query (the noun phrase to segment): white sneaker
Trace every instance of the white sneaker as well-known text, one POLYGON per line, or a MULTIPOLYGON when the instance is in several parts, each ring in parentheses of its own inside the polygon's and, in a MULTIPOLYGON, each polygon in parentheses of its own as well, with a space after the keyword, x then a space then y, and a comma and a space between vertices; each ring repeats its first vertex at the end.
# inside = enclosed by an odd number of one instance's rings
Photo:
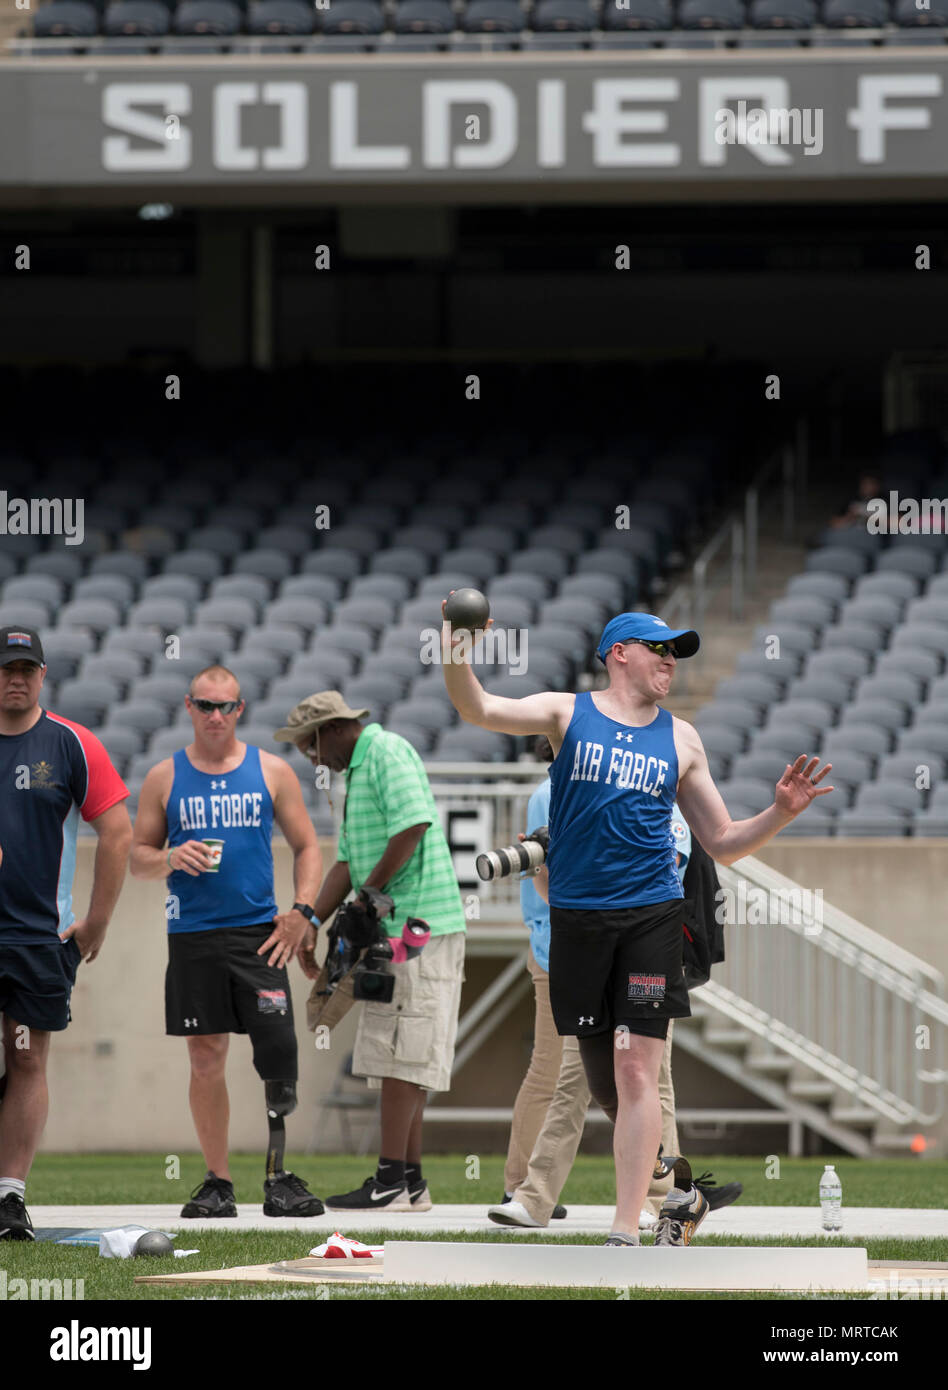
POLYGON ((655 1224, 657 1218, 647 1209, 643 1208, 640 1213, 638 1227, 640 1231, 646 1231, 651 1229, 655 1224))
POLYGON ((531 1228, 541 1228, 548 1224, 534 1220, 523 1205, 515 1201, 511 1201, 506 1203, 488 1208, 487 1216, 497 1224, 531 1228))

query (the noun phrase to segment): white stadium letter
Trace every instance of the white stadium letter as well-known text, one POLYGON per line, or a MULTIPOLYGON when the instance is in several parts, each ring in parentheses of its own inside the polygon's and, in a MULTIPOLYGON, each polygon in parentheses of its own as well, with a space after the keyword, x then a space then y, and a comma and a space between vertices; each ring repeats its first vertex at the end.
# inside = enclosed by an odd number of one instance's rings
POLYGON ((559 79, 547 79, 537 82, 537 161, 540 168, 562 168, 566 164, 564 111, 565 105, 565 83, 559 79))
POLYGON ((885 130, 926 130, 932 127, 932 114, 929 108, 920 106, 890 107, 885 104, 888 97, 939 97, 942 93, 942 80, 936 73, 910 74, 863 75, 858 78, 858 106, 847 111, 847 125, 858 132, 857 155, 859 162, 865 164, 882 164, 886 159, 885 130))
POLYGON ((623 135, 660 133, 668 130, 668 113, 659 110, 637 111, 623 110, 626 101, 677 101, 680 96, 680 82, 676 79, 599 79, 594 82, 593 109, 583 114, 582 128, 593 137, 593 156, 596 167, 677 166, 681 161, 681 147, 676 143, 629 143, 623 140, 623 135))
POLYGON ((166 137, 166 117, 173 114, 180 118, 191 113, 191 89, 188 84, 179 82, 106 83, 102 95, 102 117, 105 124, 124 133, 104 137, 102 147, 103 169, 115 173, 149 173, 178 172, 188 169, 191 163, 191 133, 187 125, 181 124, 179 138, 170 141, 166 137), (154 149, 133 148, 128 138, 129 134, 153 143, 154 149), (159 106, 163 115, 151 114, 136 108, 142 106, 159 106))
POLYGON ((221 82, 215 86, 213 96, 213 128, 214 148, 213 159, 215 168, 226 171, 252 171, 260 168, 278 171, 303 169, 308 161, 308 99, 305 84, 298 82, 269 82, 261 85, 255 82, 221 82), (262 154, 257 147, 241 145, 240 121, 242 108, 262 103, 266 105, 277 105, 280 109, 279 145, 264 147, 262 154))
MULTIPOLYGON (((699 80, 698 119, 698 137, 699 161, 703 166, 721 166, 727 161, 727 145, 715 136, 721 112, 728 102, 737 100, 758 101, 763 108, 782 110, 787 108, 789 101, 789 82, 781 77, 763 78, 755 76, 745 77, 735 75, 723 78, 707 78, 699 80)), ((748 140, 742 128, 747 122, 737 117, 738 141, 761 163, 771 165, 793 165, 792 154, 777 145, 748 140)))
POLYGON ((516 150, 518 129, 516 100, 509 87, 496 80, 471 81, 433 80, 423 82, 423 165, 430 169, 454 167, 465 169, 497 168, 508 162, 516 150), (486 105, 490 112, 488 140, 451 147, 451 107, 459 104, 468 108, 472 105, 486 105))
POLYGON ((360 146, 358 135, 358 85, 353 81, 330 83, 330 105, 329 120, 330 142, 330 167, 334 169, 371 170, 401 170, 410 167, 411 153, 407 145, 379 146, 360 146))

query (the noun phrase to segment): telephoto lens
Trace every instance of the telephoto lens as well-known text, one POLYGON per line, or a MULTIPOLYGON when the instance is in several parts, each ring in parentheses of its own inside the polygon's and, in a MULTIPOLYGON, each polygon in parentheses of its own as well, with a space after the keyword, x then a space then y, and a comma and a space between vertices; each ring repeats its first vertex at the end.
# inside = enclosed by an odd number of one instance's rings
POLYGON ((476 859, 476 870, 479 877, 486 881, 518 873, 537 870, 544 864, 546 857, 545 845, 534 839, 528 838, 518 844, 507 846, 481 854, 476 859))

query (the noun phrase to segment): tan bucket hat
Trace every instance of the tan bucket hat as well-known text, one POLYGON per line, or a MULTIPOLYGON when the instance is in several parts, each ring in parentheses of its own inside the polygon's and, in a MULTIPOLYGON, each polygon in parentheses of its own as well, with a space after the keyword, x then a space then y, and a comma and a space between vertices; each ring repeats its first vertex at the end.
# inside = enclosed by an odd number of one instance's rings
POLYGON ((322 691, 305 698, 289 712, 285 726, 274 733, 274 741, 295 743, 298 739, 335 719, 359 719, 369 714, 368 708, 356 710, 349 707, 341 695, 335 691, 322 691))

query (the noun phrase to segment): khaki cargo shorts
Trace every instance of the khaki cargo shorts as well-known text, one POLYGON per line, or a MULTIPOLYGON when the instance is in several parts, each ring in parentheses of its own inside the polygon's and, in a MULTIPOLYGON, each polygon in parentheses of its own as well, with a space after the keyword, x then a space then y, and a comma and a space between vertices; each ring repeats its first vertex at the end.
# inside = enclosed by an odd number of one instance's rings
POLYGON ((367 1077, 370 1088, 380 1088, 382 1078, 391 1077, 411 1082, 430 1091, 450 1090, 464 962, 466 932, 457 932, 432 938, 417 958, 392 967, 396 978, 393 1000, 386 1005, 364 1001, 353 1054, 352 1074, 367 1077))

